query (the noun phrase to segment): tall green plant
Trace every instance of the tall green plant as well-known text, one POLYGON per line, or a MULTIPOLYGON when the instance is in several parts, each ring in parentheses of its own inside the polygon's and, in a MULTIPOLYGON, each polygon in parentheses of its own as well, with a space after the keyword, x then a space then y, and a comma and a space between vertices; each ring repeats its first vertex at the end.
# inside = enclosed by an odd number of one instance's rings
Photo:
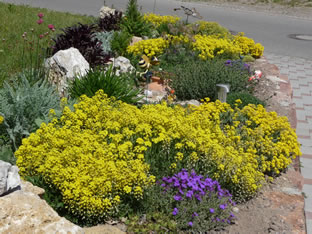
POLYGON ((126 31, 120 31, 122 32, 117 31, 115 33, 114 31, 113 37, 111 41, 111 49, 116 55, 123 56, 127 53, 127 48, 130 43, 131 39, 131 35, 126 31))
POLYGON ((137 0, 129 0, 126 12, 124 17, 121 22, 121 28, 126 31, 130 34, 134 36, 149 36, 151 33, 151 27, 152 27, 149 23, 144 20, 143 16, 138 9, 137 0))
POLYGON ((134 74, 124 73, 117 75, 116 70, 111 66, 107 70, 95 69, 88 72, 85 76, 81 77, 76 77, 71 85, 70 90, 70 96, 73 98, 78 98, 84 94, 90 97, 94 96, 97 91, 101 89, 108 95, 108 97, 114 96, 118 100, 128 103, 134 103, 138 102, 141 98, 137 97, 141 90, 134 87, 134 82, 133 78, 134 74))

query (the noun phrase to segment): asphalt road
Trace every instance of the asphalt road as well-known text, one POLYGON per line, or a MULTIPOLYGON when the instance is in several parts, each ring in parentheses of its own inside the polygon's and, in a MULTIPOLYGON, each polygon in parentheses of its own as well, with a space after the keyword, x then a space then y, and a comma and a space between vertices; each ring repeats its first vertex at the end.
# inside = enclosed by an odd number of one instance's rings
MULTIPOLYGON (((160 14, 175 14, 184 17, 183 12, 174 12, 173 9, 180 6, 195 7, 202 16, 204 20, 215 21, 232 30, 238 32, 240 31, 245 32, 245 35, 254 39, 264 45, 266 51, 281 55, 285 55, 293 57, 299 57, 312 60, 312 41, 296 40, 288 37, 289 34, 312 34, 312 20, 300 19, 282 15, 272 15, 260 12, 238 10, 222 7, 214 7, 198 3, 183 3, 171 0, 137 0, 143 12, 154 12, 160 14), (154 9, 154 2, 157 3, 154 9)), ((61 11, 85 14, 99 16, 99 10, 104 4, 104 0, 6 0, 2 1, 19 4, 24 4, 61 11)), ((117 9, 126 9, 128 0, 106 0, 106 6, 113 6, 117 9)))

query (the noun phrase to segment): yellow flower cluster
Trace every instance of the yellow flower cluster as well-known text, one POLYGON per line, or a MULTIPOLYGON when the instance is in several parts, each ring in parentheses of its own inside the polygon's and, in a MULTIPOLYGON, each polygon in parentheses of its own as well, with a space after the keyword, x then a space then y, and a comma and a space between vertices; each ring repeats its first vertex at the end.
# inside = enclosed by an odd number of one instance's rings
POLYGON ((167 15, 163 16, 152 13, 148 13, 150 14, 145 14, 144 17, 145 20, 151 23, 155 26, 157 27, 161 25, 162 24, 174 24, 180 20, 181 18, 177 16, 173 16, 167 15))
POLYGON ((229 104, 218 102, 205 102, 198 107, 192 106, 185 108, 180 106, 168 107, 166 103, 155 105, 145 105, 140 109, 134 106, 108 99, 100 90, 93 98, 82 97, 80 103, 75 105, 74 113, 65 106, 62 117, 58 120, 54 119, 47 125, 43 124, 39 130, 28 138, 23 140, 23 144, 15 154, 17 158, 17 163, 23 176, 38 174, 42 175, 61 190, 65 201, 72 211, 87 216, 106 214, 120 203, 126 193, 140 198, 145 188, 154 182, 155 178, 148 173, 156 166, 168 165, 168 170, 177 171, 183 168, 196 169, 198 173, 205 174, 217 180, 225 187, 233 192, 235 196, 244 198, 252 196, 261 188, 266 179, 266 174, 278 174, 291 163, 292 158, 300 154, 299 145, 295 132, 290 126, 286 118, 280 117, 275 113, 266 112, 262 106, 247 106, 241 110, 231 108, 229 104), (152 156, 154 163, 152 168, 146 163, 152 163, 149 158, 151 154, 159 145, 163 150, 157 150, 152 156), (165 160, 160 158, 161 152, 168 153, 165 160))
POLYGON ((262 56, 263 55, 264 47, 259 43, 255 43, 253 39, 249 38, 244 36, 244 33, 240 32, 242 33, 240 33, 234 37, 234 39, 233 43, 236 45, 241 48, 241 52, 243 55, 247 55, 249 54, 255 58, 258 58, 262 56))
POLYGON ((199 34, 194 36, 195 42, 192 43, 193 50, 199 52, 199 57, 204 60, 214 58, 215 56, 222 55, 226 56, 228 58, 238 57, 241 51, 240 47, 232 43, 232 41, 227 38, 219 38, 215 36, 199 35, 199 34))
POLYGON ((168 38, 169 42, 169 44, 175 45, 180 44, 189 44, 190 40, 190 38, 184 35, 181 35, 177 36, 168 34, 168 35, 165 36, 168 38))
POLYGON ((0 115, 0 124, 2 124, 4 120, 4 117, 0 115))
POLYGON ((144 54, 149 57, 156 56, 157 56, 163 53, 165 49, 169 46, 169 41, 162 38, 158 38, 154 39, 150 39, 144 40, 138 42, 133 45, 127 47, 127 52, 136 55, 142 55, 144 54))
POLYGON ((214 58, 216 56, 222 55, 228 58, 237 58, 240 54, 245 55, 249 55, 249 54, 255 58, 260 58, 263 54, 264 47, 259 43, 255 44, 254 40, 247 37, 243 36, 245 34, 241 33, 232 39, 231 37, 219 38, 219 36, 200 35, 198 34, 194 36, 195 42, 192 42, 193 50, 200 52, 199 57, 205 60, 210 58, 214 58))
POLYGON ((220 37, 225 37, 229 36, 229 31, 216 22, 202 21, 197 21, 193 23, 188 25, 188 27, 192 28, 195 34, 208 35, 217 35, 220 37))
POLYGON ((42 124, 38 130, 22 141, 22 145, 15 154, 21 175, 23 176, 40 174, 50 183, 54 184, 62 193, 64 202, 73 213, 85 217, 103 217, 120 203, 123 195, 128 194, 141 199, 144 189, 155 181, 155 177, 148 174, 149 166, 144 161, 143 154, 146 146, 131 141, 136 129, 132 127, 137 125, 136 114, 139 110, 132 106, 110 100, 100 91, 93 99, 82 95, 80 103, 75 105, 75 112, 71 111, 68 107, 64 107, 62 116, 58 121, 55 117, 49 124, 42 124))

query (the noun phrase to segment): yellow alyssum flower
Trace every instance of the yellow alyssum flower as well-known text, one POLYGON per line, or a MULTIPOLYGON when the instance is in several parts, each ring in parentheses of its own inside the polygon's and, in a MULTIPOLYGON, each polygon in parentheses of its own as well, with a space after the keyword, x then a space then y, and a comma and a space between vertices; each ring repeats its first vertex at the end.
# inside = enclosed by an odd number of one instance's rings
POLYGON ((162 24, 174 24, 180 20, 181 18, 177 16, 164 15, 164 16, 159 15, 152 13, 147 13, 149 14, 144 14, 144 19, 149 22, 153 24, 153 25, 157 27, 161 25, 162 24))
MULTIPOLYGON (((176 172, 182 168, 190 169, 199 168, 199 174, 208 174, 214 179, 218 179, 221 184, 231 189, 235 196, 240 196, 244 198, 251 197, 262 187, 266 180, 266 175, 278 174, 290 164, 295 157, 301 154, 296 134, 285 117, 279 117, 275 112, 267 112, 263 106, 250 105, 240 109, 236 108, 232 109, 228 103, 203 101, 201 106, 184 108, 180 106, 170 107, 165 103, 154 105, 144 105, 140 108, 109 98, 100 90, 93 98, 82 95, 73 112, 65 105, 60 119, 55 118, 48 124, 42 124, 40 128, 24 140, 15 154, 21 175, 25 176, 40 175, 60 190, 65 203, 73 213, 81 215, 87 214, 92 217, 103 217, 120 204, 115 198, 119 195, 121 204, 123 195, 129 195, 139 199, 143 196, 144 190, 155 182, 155 175, 150 174, 151 167, 148 156, 154 148, 160 147, 160 152, 167 152, 168 172, 176 172), (229 116, 230 121, 224 120, 223 115, 229 116)), ((160 160, 157 152, 152 160, 160 160)))

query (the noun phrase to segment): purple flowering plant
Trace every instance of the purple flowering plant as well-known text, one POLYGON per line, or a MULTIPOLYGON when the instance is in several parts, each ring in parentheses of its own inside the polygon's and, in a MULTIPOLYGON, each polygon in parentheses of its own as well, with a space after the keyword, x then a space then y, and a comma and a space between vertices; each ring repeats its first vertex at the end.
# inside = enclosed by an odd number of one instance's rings
POLYGON ((235 217, 231 211, 235 204, 232 200, 232 195, 226 190, 222 189, 218 181, 212 179, 201 175, 197 175, 193 169, 190 173, 186 169, 182 169, 180 172, 172 176, 164 177, 156 183, 161 187, 161 196, 160 200, 167 199, 166 209, 170 212, 171 217, 177 222, 179 229, 184 230, 190 229, 194 231, 203 232, 220 228, 232 223, 232 221, 235 217))
POLYGON ((252 69, 251 71, 251 66, 248 64, 243 62, 242 58, 238 60, 226 60, 224 64, 228 67, 235 69, 241 70, 244 74, 246 72, 250 75, 254 74, 253 73, 252 69))

